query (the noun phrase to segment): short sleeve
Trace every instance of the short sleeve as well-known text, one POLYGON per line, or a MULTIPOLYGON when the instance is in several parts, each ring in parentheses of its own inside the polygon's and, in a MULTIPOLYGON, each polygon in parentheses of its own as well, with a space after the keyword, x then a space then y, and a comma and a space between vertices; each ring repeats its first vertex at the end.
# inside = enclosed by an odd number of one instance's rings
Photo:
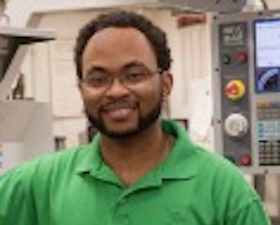
POLYGON ((0 177, 0 224, 7 225, 35 225, 36 217, 33 203, 32 199, 31 180, 31 171, 25 166, 23 166, 12 170, 4 175, 0 177))
POLYGON ((251 202, 251 203, 240 209, 231 214, 227 219, 225 225, 269 225, 271 224, 269 220, 269 219, 265 213, 262 205, 260 201, 256 200, 255 200, 251 202))

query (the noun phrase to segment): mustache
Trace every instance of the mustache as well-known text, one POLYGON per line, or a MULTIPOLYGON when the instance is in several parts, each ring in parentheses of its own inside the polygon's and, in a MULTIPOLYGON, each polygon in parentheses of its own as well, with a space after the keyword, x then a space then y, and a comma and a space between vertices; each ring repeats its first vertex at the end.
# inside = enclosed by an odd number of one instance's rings
POLYGON ((105 103, 100 107, 101 111, 108 111, 117 109, 122 108, 133 108, 133 109, 138 107, 138 104, 135 102, 127 100, 121 100, 117 101, 112 101, 105 103))

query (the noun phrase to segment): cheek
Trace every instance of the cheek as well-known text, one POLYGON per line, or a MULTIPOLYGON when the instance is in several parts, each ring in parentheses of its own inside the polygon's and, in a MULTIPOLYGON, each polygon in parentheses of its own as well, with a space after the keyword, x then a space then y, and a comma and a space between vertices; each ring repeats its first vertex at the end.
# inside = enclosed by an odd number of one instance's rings
POLYGON ((146 114, 150 112, 159 102, 162 102, 162 90, 159 88, 153 88, 146 90, 144 94, 143 92, 143 96, 145 96, 141 102, 140 100, 140 112, 146 114))
POLYGON ((91 91, 81 91, 81 95, 84 105, 84 106, 88 112, 93 113, 97 113, 100 103, 101 99, 101 96, 99 94, 90 92, 91 91))

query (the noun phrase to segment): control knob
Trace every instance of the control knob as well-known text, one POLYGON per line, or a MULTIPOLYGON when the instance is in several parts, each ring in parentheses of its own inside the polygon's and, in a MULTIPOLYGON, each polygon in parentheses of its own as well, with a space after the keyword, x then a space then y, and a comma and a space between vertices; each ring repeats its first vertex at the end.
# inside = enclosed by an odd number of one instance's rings
POLYGON ((225 122, 224 126, 226 134, 230 136, 231 137, 241 138, 242 137, 248 132, 249 127, 247 118, 243 115, 239 113, 232 113, 225 119, 225 122))

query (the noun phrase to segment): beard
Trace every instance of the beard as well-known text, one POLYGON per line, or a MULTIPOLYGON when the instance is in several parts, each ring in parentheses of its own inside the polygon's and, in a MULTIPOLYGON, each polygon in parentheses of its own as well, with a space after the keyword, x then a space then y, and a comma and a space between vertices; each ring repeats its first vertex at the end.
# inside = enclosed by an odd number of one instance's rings
POLYGON ((100 115, 102 113, 99 113, 99 116, 92 116, 88 109, 85 109, 85 113, 91 125, 92 126, 96 129, 102 134, 110 138, 120 140, 130 138, 138 134, 139 134, 146 129, 151 125, 160 117, 162 106, 162 99, 160 99, 148 113, 147 115, 143 116, 139 115, 138 121, 136 127, 121 131, 113 131, 108 129, 105 124, 100 115))

